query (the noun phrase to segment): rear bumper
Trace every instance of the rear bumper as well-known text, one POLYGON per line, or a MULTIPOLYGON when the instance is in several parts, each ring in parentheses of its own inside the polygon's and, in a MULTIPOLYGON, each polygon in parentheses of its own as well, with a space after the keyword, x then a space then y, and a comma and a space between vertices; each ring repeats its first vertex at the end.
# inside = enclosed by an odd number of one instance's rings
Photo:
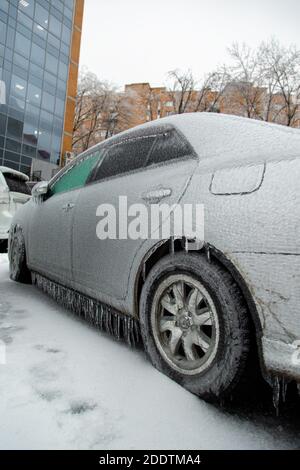
POLYGON ((300 383, 300 341, 296 341, 292 343, 285 343, 281 341, 274 340, 267 338, 262 339, 263 346, 264 362, 268 364, 268 371, 275 375, 284 376, 300 383))

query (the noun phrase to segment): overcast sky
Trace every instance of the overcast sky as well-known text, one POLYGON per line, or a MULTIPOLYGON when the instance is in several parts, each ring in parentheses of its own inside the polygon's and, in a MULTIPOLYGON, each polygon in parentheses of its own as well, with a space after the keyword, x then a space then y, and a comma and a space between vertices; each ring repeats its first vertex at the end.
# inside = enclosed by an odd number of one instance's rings
POLYGON ((81 65, 85 65, 100 78, 110 81, 121 87, 126 83, 139 82, 150 82, 153 87, 166 83, 166 73, 174 68, 191 69, 196 77, 201 78, 201 75, 227 60, 226 49, 233 41, 246 42, 254 47, 261 41, 275 36, 284 44, 294 43, 300 47, 300 0, 85 0, 85 8, 81 54, 81 65))

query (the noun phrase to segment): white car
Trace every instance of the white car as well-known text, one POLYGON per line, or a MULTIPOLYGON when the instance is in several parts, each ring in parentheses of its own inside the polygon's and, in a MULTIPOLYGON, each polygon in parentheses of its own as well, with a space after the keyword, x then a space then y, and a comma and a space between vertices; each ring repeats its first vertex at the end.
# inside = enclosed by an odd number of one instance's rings
POLYGON ((9 231, 12 219, 18 208, 28 201, 31 196, 31 192, 27 182, 29 180, 28 176, 11 168, 0 166, 0 253, 7 252, 7 244, 9 231))
POLYGON ((10 273, 12 280, 33 282, 73 311, 118 337, 122 335, 131 341, 135 339, 136 331, 140 331, 149 358, 156 367, 189 390, 208 400, 220 400, 238 393, 237 385, 247 382, 254 387, 253 374, 260 371, 274 390, 274 403, 278 404, 281 386, 292 379, 300 385, 300 190, 300 130, 253 120, 210 113, 188 113, 158 120, 119 134, 89 149, 68 165, 48 183, 44 181, 34 187, 32 200, 18 211, 11 225, 9 247, 10 273), (121 195, 127 197, 128 207, 144 207, 147 213, 155 205, 163 206, 203 204, 205 211, 204 245, 190 251, 186 242, 189 232, 185 231, 181 238, 161 234, 144 238, 122 236, 97 237, 99 204, 118 209, 121 195))

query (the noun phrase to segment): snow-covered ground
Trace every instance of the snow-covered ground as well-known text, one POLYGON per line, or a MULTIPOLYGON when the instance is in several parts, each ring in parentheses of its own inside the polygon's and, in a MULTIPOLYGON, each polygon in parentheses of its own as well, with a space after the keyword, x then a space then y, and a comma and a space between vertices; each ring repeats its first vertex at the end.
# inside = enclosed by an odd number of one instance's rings
POLYGON ((16 284, 9 280, 7 257, 0 254, 0 340, 6 344, 6 365, 0 365, 0 449, 61 449, 144 449, 247 449, 300 448, 300 437, 291 429, 287 429, 284 423, 270 416, 258 417, 250 419, 244 415, 234 414, 200 400, 158 372, 147 362, 142 351, 134 350, 98 331, 74 317, 32 286, 16 284))

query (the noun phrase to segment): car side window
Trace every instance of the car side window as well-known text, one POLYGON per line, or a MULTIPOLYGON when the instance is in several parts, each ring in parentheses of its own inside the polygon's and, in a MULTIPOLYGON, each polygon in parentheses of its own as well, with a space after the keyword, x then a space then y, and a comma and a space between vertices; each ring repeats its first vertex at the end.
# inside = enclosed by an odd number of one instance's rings
POLYGON ((192 149, 182 136, 180 136, 174 129, 158 135, 157 139, 147 162, 147 166, 149 166, 172 160, 180 159, 192 154, 192 149))
POLYGON ((98 150, 82 158, 79 157, 78 159, 70 168, 66 169, 66 172, 62 174, 60 178, 56 180, 50 190, 51 195, 57 194, 75 189, 78 189, 84 186, 91 172, 101 157, 102 152, 98 150))
POLYGON ((155 141, 155 136, 149 136, 145 137, 139 137, 113 145, 108 150, 102 163, 100 164, 95 176, 94 180, 99 181, 114 176, 134 171, 144 167, 146 164, 149 153, 155 141))

